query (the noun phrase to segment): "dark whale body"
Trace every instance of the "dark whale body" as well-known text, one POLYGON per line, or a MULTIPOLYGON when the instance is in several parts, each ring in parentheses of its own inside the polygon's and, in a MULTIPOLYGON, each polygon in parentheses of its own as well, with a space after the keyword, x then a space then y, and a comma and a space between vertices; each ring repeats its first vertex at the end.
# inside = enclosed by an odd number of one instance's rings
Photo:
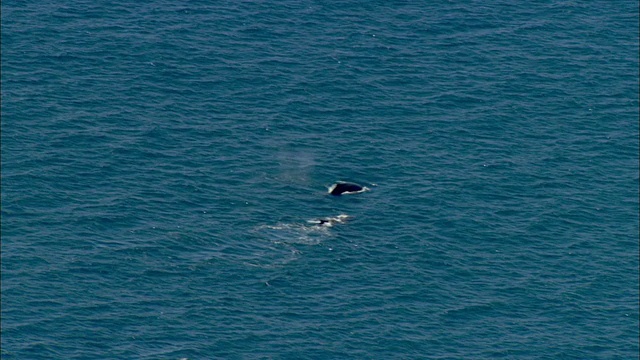
POLYGON ((362 186, 354 183, 344 182, 339 182, 329 187, 329 192, 331 195, 338 196, 344 194, 350 194, 362 192, 368 190, 368 188, 362 186))

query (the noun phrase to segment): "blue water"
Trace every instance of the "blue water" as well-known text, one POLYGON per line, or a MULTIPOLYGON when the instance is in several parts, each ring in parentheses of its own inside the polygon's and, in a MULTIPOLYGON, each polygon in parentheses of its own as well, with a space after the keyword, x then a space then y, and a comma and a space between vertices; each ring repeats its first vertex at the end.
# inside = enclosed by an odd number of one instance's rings
POLYGON ((341 1, 221 2, 48 1, 16 0, 2 2, 2 359, 637 359, 639 355, 638 136, 638 1, 426 2, 341 1), (327 195, 327 188, 337 180, 355 181, 372 189, 366 193, 337 197, 327 195), (308 221, 348 214, 349 220, 327 228, 308 221))

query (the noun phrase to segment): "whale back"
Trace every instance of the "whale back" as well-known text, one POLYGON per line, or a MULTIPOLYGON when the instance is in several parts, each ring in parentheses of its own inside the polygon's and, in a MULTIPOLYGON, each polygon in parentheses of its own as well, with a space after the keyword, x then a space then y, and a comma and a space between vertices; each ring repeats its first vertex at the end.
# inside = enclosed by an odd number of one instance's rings
POLYGON ((347 194, 354 193, 359 193, 367 189, 355 183, 340 182, 335 184, 329 188, 329 194, 337 196, 347 193, 347 194))

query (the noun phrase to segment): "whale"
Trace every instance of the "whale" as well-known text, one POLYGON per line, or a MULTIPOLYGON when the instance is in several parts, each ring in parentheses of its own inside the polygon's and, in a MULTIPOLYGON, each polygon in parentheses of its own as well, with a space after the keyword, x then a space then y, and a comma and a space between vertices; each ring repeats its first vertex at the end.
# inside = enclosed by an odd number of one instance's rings
POLYGON ((334 184, 328 189, 328 193, 332 195, 336 196, 360 193, 369 190, 368 188, 355 183, 341 181, 334 184))
POLYGON ((331 227, 335 224, 343 223, 348 220, 351 219, 351 216, 345 214, 341 214, 335 217, 322 218, 318 219, 310 220, 307 222, 317 226, 326 227, 331 227))

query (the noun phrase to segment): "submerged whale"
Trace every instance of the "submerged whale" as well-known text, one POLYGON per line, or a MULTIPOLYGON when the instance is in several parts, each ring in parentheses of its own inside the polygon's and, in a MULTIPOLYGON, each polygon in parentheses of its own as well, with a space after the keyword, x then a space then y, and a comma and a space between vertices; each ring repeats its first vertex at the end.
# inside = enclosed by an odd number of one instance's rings
POLYGON ((369 190, 368 188, 354 183, 346 182, 337 182, 331 186, 328 190, 329 194, 336 196, 342 195, 343 194, 347 195, 348 194, 354 194, 363 192, 369 190))

